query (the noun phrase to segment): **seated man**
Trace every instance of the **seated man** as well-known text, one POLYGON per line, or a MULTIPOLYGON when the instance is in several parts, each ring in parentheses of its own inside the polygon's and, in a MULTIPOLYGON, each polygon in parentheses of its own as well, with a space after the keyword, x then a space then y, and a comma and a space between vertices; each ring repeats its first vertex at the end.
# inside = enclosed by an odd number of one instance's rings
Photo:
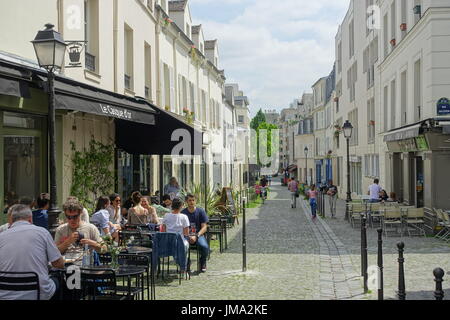
POLYGON ((170 195, 166 194, 164 196, 163 194, 162 203, 162 207, 169 209, 171 209, 172 205, 172 200, 170 195))
POLYGON ((206 261, 209 253, 209 249, 207 241, 204 235, 206 234, 207 230, 208 217, 204 209, 196 207, 196 199, 194 195, 190 194, 186 195, 186 200, 188 207, 181 212, 188 217, 190 222, 191 226, 195 226, 196 234, 190 237, 190 244, 197 244, 200 248, 200 263, 202 272, 206 272, 206 261))
MULTIPOLYGON (((36 272, 39 278, 40 292, 40 298, 44 301, 58 296, 57 292, 60 285, 56 278, 49 277, 49 273, 48 264, 50 263, 55 268, 64 269, 64 261, 49 232, 43 228, 32 225, 32 213, 29 205, 19 205, 12 206, 10 213, 10 228, 0 234, 0 270, 8 272, 36 272)), ((16 291, 0 290, 0 300, 33 300, 37 299, 37 295, 36 291, 16 291)))
POLYGON ((102 240, 97 227, 92 224, 81 221, 81 215, 83 208, 81 204, 77 201, 72 199, 67 201, 64 205, 63 208, 64 213, 68 222, 58 227, 55 236, 55 241, 58 248, 62 254, 71 255, 71 257, 81 257, 83 253, 83 248, 86 243, 90 248, 100 252, 102 248, 101 243, 102 240))
POLYGON ((33 211, 33 223, 34 225, 48 229, 48 217, 47 210, 49 209, 50 201, 50 197, 48 193, 41 193, 37 199, 37 203, 38 209, 33 211))

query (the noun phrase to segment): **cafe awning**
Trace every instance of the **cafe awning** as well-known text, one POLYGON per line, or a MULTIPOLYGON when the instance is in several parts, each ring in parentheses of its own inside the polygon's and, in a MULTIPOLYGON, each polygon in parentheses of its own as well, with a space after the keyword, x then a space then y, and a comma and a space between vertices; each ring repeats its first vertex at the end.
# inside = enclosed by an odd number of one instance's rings
POLYGON ((391 142, 403 140, 412 139, 420 136, 420 130, 422 126, 422 121, 421 123, 410 126, 405 127, 394 130, 391 131, 384 136, 384 142, 391 142))
POLYGON ((59 79, 55 81, 55 91, 56 109, 63 110, 79 111, 102 116, 113 117, 113 118, 151 125, 155 124, 155 117, 156 111, 147 103, 143 100, 139 100, 120 95, 89 86, 73 81, 65 79, 59 79))
POLYGON ((287 171, 292 172, 293 172, 298 169, 297 165, 293 164, 289 166, 288 165, 287 171))
POLYGON ((31 72, 22 71, 2 64, 0 64, 0 94, 9 96, 29 98, 31 97, 28 83, 26 80, 31 80, 31 72))
POLYGON ((144 124, 121 120, 116 120, 116 143, 117 147, 131 154, 163 155, 186 156, 202 155, 203 136, 203 132, 197 130, 183 121, 165 111, 160 109, 155 106, 157 110, 156 119, 156 124, 152 126, 144 124))

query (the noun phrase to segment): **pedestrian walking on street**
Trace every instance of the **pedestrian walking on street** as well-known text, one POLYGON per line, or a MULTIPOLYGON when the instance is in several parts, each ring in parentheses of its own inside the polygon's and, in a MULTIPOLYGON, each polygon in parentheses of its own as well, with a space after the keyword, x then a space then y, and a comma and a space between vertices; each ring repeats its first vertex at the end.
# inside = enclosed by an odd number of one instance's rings
POLYGON ((329 198, 329 201, 330 211, 333 219, 336 215, 337 191, 337 187, 334 185, 332 180, 330 180, 328 185, 327 188, 327 194, 329 198))
POLYGON ((288 190, 291 192, 291 208, 296 208, 296 202, 298 191, 298 185, 299 185, 295 178, 294 178, 289 182, 288 186, 288 190))
POLYGON ((314 221, 317 217, 317 212, 316 214, 317 206, 317 200, 318 192, 316 189, 316 187, 314 183, 311 187, 311 188, 307 193, 307 195, 309 199, 311 208, 312 218, 314 221))

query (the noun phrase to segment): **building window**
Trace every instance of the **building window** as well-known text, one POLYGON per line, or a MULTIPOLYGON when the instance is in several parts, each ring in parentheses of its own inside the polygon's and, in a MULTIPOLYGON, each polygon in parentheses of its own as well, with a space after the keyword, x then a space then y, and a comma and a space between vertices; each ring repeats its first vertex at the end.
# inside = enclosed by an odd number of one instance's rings
POLYGON ((244 116, 243 115, 239 115, 238 118, 238 122, 240 123, 244 123, 244 116))
POLYGON ((133 67, 134 69, 133 60, 133 30, 129 26, 125 24, 124 29, 124 61, 125 71, 124 69, 125 88, 129 90, 133 90, 133 67))
POLYGON ((354 22, 353 19, 350 23, 349 28, 349 59, 351 59, 354 55, 354 22))
POLYGON ((99 57, 99 7, 98 0, 84 0, 84 16, 85 40, 87 41, 85 55, 85 68, 90 71, 98 73, 99 57))
POLYGON ((375 101, 373 97, 372 99, 368 100, 367 119, 368 117, 368 143, 372 145, 375 141, 375 101))
POLYGON ((407 121, 407 114, 406 110, 407 102, 407 71, 404 71, 401 75, 401 102, 400 106, 401 112, 401 126, 402 126, 406 125, 407 121))
POLYGON ((352 135, 349 142, 351 146, 355 146, 358 145, 358 109, 355 109, 348 114, 348 118, 351 123, 353 127, 353 130, 352 135))
POLYGON ((391 124, 390 128, 393 129, 396 127, 396 82, 394 79, 391 83, 391 113, 390 124, 391 124))
POLYGON ((145 78, 145 86, 144 90, 145 96, 146 99, 151 100, 152 96, 151 87, 151 47, 149 44, 145 43, 144 46, 144 56, 145 62, 144 60, 145 78))
POLYGON ((414 68, 414 108, 415 106, 414 112, 414 116, 415 122, 421 121, 422 117, 422 86, 421 65, 421 60, 417 60, 415 63, 414 68))

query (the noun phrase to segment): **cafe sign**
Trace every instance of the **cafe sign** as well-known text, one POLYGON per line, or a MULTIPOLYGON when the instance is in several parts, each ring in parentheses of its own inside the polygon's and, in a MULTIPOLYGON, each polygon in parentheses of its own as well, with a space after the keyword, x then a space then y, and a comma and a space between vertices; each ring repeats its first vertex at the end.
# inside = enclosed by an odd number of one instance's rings
POLYGON ((107 105, 104 105, 100 104, 100 106, 102 113, 106 115, 111 116, 125 120, 131 120, 132 118, 132 113, 129 111, 125 109, 121 109, 107 105))
POLYGON ((450 115, 450 100, 447 98, 441 98, 437 103, 437 115, 443 115, 441 116, 450 115))
POLYGON ((418 151, 428 151, 429 149, 428 143, 425 137, 426 136, 420 136, 416 138, 416 144, 418 151))

